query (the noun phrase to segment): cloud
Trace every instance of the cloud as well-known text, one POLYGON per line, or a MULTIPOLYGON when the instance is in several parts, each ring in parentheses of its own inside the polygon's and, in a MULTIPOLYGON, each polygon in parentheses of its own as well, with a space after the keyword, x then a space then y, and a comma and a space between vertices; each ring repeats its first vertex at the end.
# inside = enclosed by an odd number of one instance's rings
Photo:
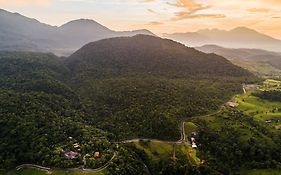
POLYGON ((192 15, 188 13, 183 12, 181 13, 177 13, 175 17, 170 20, 175 21, 185 19, 189 19, 204 18, 224 18, 227 16, 223 14, 196 14, 192 15))
POLYGON ((153 2, 157 0, 155 0, 142 0, 139 2, 153 2))
POLYGON ((158 25, 162 25, 163 23, 162 22, 154 21, 153 22, 149 22, 148 25, 152 25, 153 26, 158 25))
POLYGON ((158 12, 156 12, 156 11, 151 9, 147 9, 147 11, 154 14, 158 14, 158 12))
POLYGON ((249 12, 254 13, 266 13, 271 12, 271 10, 267 8, 252 8, 248 9, 249 12))
POLYGON ((35 5, 46 5, 50 3, 50 0, 0 0, 0 5, 3 6, 20 6, 35 5))
POLYGON ((176 15, 170 19, 173 21, 182 20, 186 19, 203 18, 222 18, 227 17, 223 14, 212 14, 199 13, 200 11, 209 9, 213 6, 207 5, 207 6, 200 3, 198 3, 193 0, 177 0, 176 3, 171 3, 167 2, 169 5, 177 7, 181 9, 181 11, 177 12, 173 15, 176 15))
POLYGON ((281 4, 281 0, 263 0, 264 2, 268 3, 272 2, 271 3, 277 4, 281 4))

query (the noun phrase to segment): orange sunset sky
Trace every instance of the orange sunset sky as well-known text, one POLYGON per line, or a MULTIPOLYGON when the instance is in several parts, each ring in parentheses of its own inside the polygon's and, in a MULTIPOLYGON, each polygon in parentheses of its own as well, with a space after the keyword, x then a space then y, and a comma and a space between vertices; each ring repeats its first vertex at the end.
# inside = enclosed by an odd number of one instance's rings
POLYGON ((114 30, 131 30, 145 28, 150 30, 155 33, 160 35, 164 33, 183 32, 190 32, 207 28, 215 28, 228 30, 239 26, 243 26, 251 28, 279 39, 281 39, 281 0, 0 0, 0 8, 13 12, 17 12, 29 17, 35 18, 42 22, 54 25, 60 25, 74 19, 85 18, 92 19, 114 30))

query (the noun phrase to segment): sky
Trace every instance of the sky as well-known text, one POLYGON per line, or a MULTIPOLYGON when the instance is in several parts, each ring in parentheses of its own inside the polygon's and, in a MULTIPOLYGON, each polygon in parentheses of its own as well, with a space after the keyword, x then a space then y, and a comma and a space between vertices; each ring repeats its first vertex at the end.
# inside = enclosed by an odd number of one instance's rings
POLYGON ((206 28, 211 29, 216 28, 225 30, 229 30, 241 26, 248 27, 276 38, 281 39, 281 0, 0 0, 0 8, 13 12, 17 12, 29 17, 35 18, 44 23, 59 26, 71 20, 83 18, 92 19, 111 29, 119 31, 141 29, 147 29, 159 35, 164 33, 187 32, 191 32, 206 28))

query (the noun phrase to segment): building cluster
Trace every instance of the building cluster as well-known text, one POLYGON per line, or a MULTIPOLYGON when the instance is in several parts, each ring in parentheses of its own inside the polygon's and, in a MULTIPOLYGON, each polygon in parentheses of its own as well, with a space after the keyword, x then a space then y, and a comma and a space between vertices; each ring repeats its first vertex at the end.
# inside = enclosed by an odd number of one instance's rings
MULTIPOLYGON (((81 152, 81 147, 79 143, 75 143, 74 145, 73 143, 73 147, 75 151, 68 151, 64 153, 64 154, 66 158, 71 160, 76 159, 79 155, 80 150, 81 152)), ((101 153, 99 151, 95 151, 92 155, 95 159, 100 158, 101 158, 101 153)))
POLYGON ((196 139, 195 138, 197 134, 194 132, 192 132, 191 142, 192 144, 192 148, 196 149, 197 148, 196 139))

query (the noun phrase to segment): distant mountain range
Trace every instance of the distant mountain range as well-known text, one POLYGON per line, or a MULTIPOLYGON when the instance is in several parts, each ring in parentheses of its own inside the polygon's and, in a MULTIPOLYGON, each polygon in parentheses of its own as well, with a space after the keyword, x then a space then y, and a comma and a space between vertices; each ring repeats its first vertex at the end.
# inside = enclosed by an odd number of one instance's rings
MULTIPOLYGON (((46 24, 40 22, 35 19, 29 18, 17 13, 13 13, 0 9, 0 51, 23 51, 46 52, 51 52, 60 55, 68 56, 87 43, 107 38, 127 36, 133 36, 138 34, 153 35, 153 33, 145 29, 132 31, 114 31, 100 24, 93 20, 87 19, 80 19, 71 21, 59 27, 46 24)), ((164 34, 164 37, 178 41, 188 46, 195 47, 210 44, 214 44, 231 48, 251 48, 264 49, 274 51, 281 51, 281 40, 276 39, 258 32, 254 30, 243 27, 239 27, 229 31, 215 29, 209 30, 200 30, 196 32, 164 34)))
POLYGON ((281 51, 281 40, 276 39, 248 28, 244 27, 239 27, 229 31, 214 29, 210 30, 208 29, 204 30, 200 30, 196 32, 178 33, 168 34, 164 34, 164 37, 178 41, 187 45, 188 46, 196 47, 208 44, 213 44, 225 47, 234 48, 250 48, 263 49, 273 51, 281 51))
POLYGON ((205 46, 197 47, 195 48, 198 50, 207 53, 215 53, 224 57, 230 60, 238 60, 236 59, 243 60, 248 60, 246 61, 252 60, 261 61, 265 61, 269 60, 273 58, 277 58, 279 57, 281 61, 281 53, 268 51, 260 49, 247 49, 243 48, 237 49, 231 48, 227 48, 215 45, 203 45, 205 46))
POLYGON ((226 48, 215 45, 205 45, 200 47, 196 47, 197 50, 207 53, 214 53, 222 56, 226 58, 232 62, 233 63, 249 70, 255 73, 257 73, 263 76, 274 76, 278 75, 279 76, 281 72, 281 53, 277 52, 273 52, 259 49, 240 49, 226 48))
POLYGON ((82 19, 71 21, 59 27, 55 26, 48 25, 40 22, 34 19, 29 18, 17 13, 12 13, 5 10, 0 9, 0 50, 11 51, 29 51, 52 52, 59 55, 69 55, 87 43, 95 41, 106 38, 125 36, 132 36, 138 34, 154 35, 153 33, 147 30, 125 31, 114 31, 92 20, 86 19, 82 19))

